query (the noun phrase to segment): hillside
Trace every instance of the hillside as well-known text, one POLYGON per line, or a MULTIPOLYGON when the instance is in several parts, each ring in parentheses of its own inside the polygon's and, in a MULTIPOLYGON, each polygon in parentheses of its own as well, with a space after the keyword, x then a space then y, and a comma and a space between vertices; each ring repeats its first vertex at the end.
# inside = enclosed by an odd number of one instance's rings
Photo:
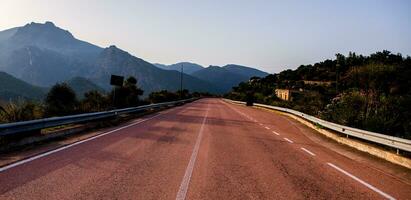
MULTIPOLYGON (((49 21, 43 24, 39 23, 31 23, 24 26, 6 30, 0 32, 0 70, 4 71, 31 84, 46 87, 50 87, 56 83, 78 77, 83 77, 93 82, 100 87, 106 90, 110 90, 109 82, 109 78, 111 74, 127 76, 135 76, 138 80, 141 87, 147 94, 152 91, 163 90, 165 89, 174 91, 180 88, 180 73, 172 70, 163 70, 114 46, 104 49, 92 44, 76 39, 69 31, 59 28, 49 21)), ((221 93, 222 89, 210 83, 188 75, 184 75, 184 82, 185 88, 191 91, 221 93)))
POLYGON ((85 78, 79 77, 75 77, 71 79, 66 81, 65 81, 75 92, 78 98, 82 98, 84 97, 84 93, 95 90, 101 92, 101 93, 105 93, 105 90, 100 87, 91 81, 85 78))
POLYGON ((335 59, 322 61, 311 65, 302 65, 294 70, 285 70, 277 74, 269 75, 263 78, 254 79, 250 82, 243 82, 236 86, 226 97, 238 100, 246 100, 248 91, 254 91, 255 102, 287 107, 340 124, 376 132, 398 137, 411 138, 411 56, 404 57, 400 54, 394 54, 386 50, 374 53, 368 56, 359 55, 350 52, 348 56, 337 54, 335 59), (291 91, 291 100, 282 100, 275 96, 275 89, 287 89, 291 91))
POLYGON ((194 63, 186 62, 181 62, 179 63, 174 64, 170 65, 167 65, 155 63, 154 65, 159 68, 162 69, 166 70, 170 70, 181 71, 181 67, 183 67, 183 72, 190 75, 200 70, 204 69, 204 67, 200 65, 194 63))
POLYGON ((16 100, 20 98, 23 99, 29 99, 40 100, 44 97, 47 90, 47 89, 35 86, 34 86, 16 78, 11 75, 4 72, 0 72, 0 97, 3 101, 16 100))
MULTIPOLYGON (((132 76, 136 77, 138 81, 138 85, 144 89, 146 94, 147 94, 153 91, 166 90, 175 91, 180 88, 180 73, 176 71, 163 70, 153 66, 153 65, 122 50, 114 46, 105 49, 99 56, 95 65, 99 66, 95 71, 91 73, 90 79, 105 89, 110 89, 109 80, 111 74, 121 75, 126 77, 128 76, 132 76)), ((220 93, 223 92, 218 88, 210 83, 188 75, 184 75, 183 80, 184 88, 193 91, 220 93)))
POLYGON ((238 65, 233 64, 229 64, 222 67, 223 68, 233 73, 250 78, 253 77, 260 77, 262 78, 270 74, 254 68, 238 65))
POLYGON ((210 66, 208 67, 193 73, 193 76, 203 80, 211 82, 217 85, 225 92, 226 92, 230 91, 232 87, 238 84, 243 81, 247 81, 249 78, 245 76, 238 74, 232 72, 224 68, 216 66, 210 66))

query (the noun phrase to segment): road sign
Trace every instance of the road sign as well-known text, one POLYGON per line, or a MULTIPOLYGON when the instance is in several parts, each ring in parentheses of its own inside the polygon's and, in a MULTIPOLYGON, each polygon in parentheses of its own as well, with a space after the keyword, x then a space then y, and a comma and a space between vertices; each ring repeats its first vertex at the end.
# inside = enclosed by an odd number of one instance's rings
POLYGON ((123 86, 124 78, 123 76, 111 75, 110 84, 116 86, 123 86))

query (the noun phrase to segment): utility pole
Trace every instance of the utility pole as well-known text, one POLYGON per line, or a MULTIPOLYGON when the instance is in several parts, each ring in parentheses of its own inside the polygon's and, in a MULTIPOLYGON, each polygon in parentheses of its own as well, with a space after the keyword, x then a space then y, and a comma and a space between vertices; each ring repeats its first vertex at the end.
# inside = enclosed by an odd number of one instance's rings
POLYGON ((184 98, 182 97, 183 93, 183 64, 181 64, 181 68, 180 81, 180 99, 184 98))
POLYGON ((338 94, 338 88, 339 74, 339 70, 340 64, 338 60, 337 59, 336 70, 336 94, 338 94))

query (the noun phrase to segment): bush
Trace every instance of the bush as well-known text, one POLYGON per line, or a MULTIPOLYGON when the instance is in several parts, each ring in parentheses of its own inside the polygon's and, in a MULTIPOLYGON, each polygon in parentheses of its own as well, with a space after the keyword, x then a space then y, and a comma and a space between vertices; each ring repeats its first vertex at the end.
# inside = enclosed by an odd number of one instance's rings
POLYGON ((65 83, 58 83, 52 87, 48 93, 45 102, 45 112, 47 116, 56 116, 69 115, 75 113, 78 103, 75 92, 65 83))
POLYGON ((149 101, 152 103, 159 103, 163 102, 172 101, 178 100, 180 95, 176 93, 170 92, 166 90, 161 90, 163 91, 155 92, 150 93, 149 97, 149 101))
POLYGON ((16 102, 11 102, 5 105, 1 106, 0 107, 0 122, 7 123, 21 121, 32 120, 42 118, 44 114, 44 110, 41 104, 38 103, 21 100, 20 100, 16 102))
POLYGON ((83 112, 97 112, 107 110, 109 107, 109 99, 98 91, 94 90, 92 91, 87 92, 84 94, 84 98, 80 103, 80 110, 83 112))
POLYGON ((137 106, 141 104, 139 97, 139 96, 143 95, 144 91, 140 89, 137 85, 137 80, 133 77, 129 77, 125 82, 123 86, 115 88, 110 92, 109 98, 112 102, 112 105, 117 108, 121 108, 137 106))

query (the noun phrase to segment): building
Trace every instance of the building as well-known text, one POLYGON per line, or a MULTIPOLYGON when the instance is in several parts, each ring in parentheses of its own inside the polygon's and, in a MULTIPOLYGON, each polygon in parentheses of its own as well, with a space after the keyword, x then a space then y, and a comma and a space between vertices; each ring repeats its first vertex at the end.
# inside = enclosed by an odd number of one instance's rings
POLYGON ((291 96, 290 98, 291 94, 290 96, 291 93, 289 89, 275 89, 275 93, 277 97, 283 100, 287 101, 291 100, 291 96))
POLYGON ((275 93, 277 97, 283 100, 288 101, 293 101, 293 100, 297 95, 302 93, 304 91, 301 89, 297 90, 283 89, 275 89, 275 93))

